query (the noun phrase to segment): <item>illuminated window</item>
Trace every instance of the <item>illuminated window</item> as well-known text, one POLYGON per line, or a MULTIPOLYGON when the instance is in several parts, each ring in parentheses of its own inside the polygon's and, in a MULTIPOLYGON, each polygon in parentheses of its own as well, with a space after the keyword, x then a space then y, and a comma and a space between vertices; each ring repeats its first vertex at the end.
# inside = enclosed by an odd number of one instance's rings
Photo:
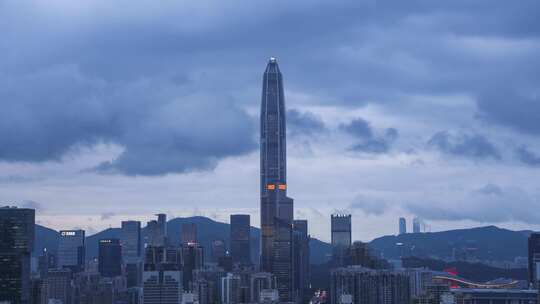
POLYGON ((285 184, 281 184, 277 187, 281 190, 286 190, 286 185, 285 184))
POLYGON ((268 190, 275 190, 275 185, 271 184, 268 184, 267 187, 268 190))

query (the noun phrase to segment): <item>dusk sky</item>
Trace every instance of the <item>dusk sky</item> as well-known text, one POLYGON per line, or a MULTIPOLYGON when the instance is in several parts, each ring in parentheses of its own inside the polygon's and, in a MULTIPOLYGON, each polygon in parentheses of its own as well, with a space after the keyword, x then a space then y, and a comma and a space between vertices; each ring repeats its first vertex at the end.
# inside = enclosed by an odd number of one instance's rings
POLYGON ((407 217, 410 230, 413 216, 419 216, 432 231, 493 224, 512 229, 540 229, 540 1, 455 0, 451 1, 339 1, 302 0, 292 1, 144 1, 0 0, 0 204, 37 208, 36 222, 54 229, 84 228, 89 235, 107 227, 118 227, 123 219, 148 220, 161 211, 170 217, 200 215, 227 222, 230 213, 250 213, 253 226, 259 226, 259 118, 262 77, 269 56, 276 56, 284 79, 288 135, 288 195, 295 199, 295 217, 309 219, 311 235, 329 241, 331 212, 350 212, 353 216, 353 238, 366 241, 381 235, 397 233, 398 217, 407 217))

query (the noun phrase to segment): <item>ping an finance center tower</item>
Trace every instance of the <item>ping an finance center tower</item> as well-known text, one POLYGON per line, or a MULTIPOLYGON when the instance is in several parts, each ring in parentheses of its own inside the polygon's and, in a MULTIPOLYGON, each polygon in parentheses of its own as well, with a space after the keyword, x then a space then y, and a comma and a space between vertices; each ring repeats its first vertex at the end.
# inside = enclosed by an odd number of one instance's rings
POLYGON ((287 197, 286 168, 286 126, 284 93, 282 77, 276 59, 272 57, 268 63, 263 78, 263 82, 260 125, 260 150, 261 212, 261 271, 273 273, 276 278, 280 301, 294 301, 295 288, 293 278, 293 199, 287 197))

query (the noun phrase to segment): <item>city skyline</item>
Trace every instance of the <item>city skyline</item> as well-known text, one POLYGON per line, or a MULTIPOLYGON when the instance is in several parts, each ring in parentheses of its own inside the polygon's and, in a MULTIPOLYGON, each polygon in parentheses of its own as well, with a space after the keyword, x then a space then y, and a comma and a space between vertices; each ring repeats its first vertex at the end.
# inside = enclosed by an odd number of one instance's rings
POLYGON ((507 228, 540 230, 540 214, 537 210, 540 149, 538 142, 538 32, 538 2, 498 3, 481 2, 473 8, 463 1, 441 4, 416 1, 406 6, 369 1, 331 4, 320 2, 218 4, 211 9, 201 3, 190 2, 190 14, 179 4, 156 5, 136 3, 127 11, 102 1, 84 5, 61 0, 50 5, 7 1, 0 11, 3 37, 0 81, 5 84, 0 91, 0 202, 36 209, 36 223, 59 230, 81 228, 90 235, 130 218, 145 223, 158 211, 170 217, 204 215, 227 223, 229 214, 250 214, 253 226, 260 226, 258 212, 259 182, 259 152, 257 142, 261 67, 271 55, 278 58, 287 77, 288 127, 288 183, 295 199, 295 217, 319 223, 309 233, 323 240, 330 241, 329 213, 344 212, 353 214, 353 239, 367 240, 396 232, 396 219, 420 217, 435 231, 492 224, 507 228))

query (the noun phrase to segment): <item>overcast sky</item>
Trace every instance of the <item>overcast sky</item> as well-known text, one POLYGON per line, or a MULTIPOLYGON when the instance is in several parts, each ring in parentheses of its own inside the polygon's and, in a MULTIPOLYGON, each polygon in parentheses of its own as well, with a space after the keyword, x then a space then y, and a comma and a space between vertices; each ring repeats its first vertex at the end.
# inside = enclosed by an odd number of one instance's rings
POLYGON ((149 220, 155 212, 164 212, 171 216, 205 215, 226 222, 230 213, 251 213, 254 226, 259 224, 259 164, 258 127, 262 74, 269 56, 277 56, 285 83, 288 131, 288 192, 295 200, 295 216, 309 219, 311 234, 328 241, 330 212, 352 212, 354 238, 364 240, 397 232, 398 216, 413 217, 420 216, 432 231, 492 224, 514 229, 540 229, 540 2, 536 0, 510 1, 477 0, 343 1, 309 0, 287 1, 142 1, 2 0, 0 4, 0 203, 37 208, 37 222, 55 229, 81 227, 90 234, 128 219, 149 220))

